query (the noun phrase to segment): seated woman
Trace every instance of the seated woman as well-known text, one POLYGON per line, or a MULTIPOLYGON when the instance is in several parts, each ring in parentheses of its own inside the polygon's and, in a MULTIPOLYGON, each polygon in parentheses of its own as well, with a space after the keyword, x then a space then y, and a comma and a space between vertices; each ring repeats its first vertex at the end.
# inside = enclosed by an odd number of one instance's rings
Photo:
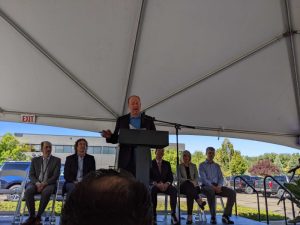
POLYGON ((204 206, 206 205, 206 202, 201 199, 199 195, 200 191, 200 188, 198 182, 199 176, 198 171, 195 164, 191 163, 191 154, 189 151, 185 150, 183 153, 182 161, 183 161, 179 166, 179 175, 180 189, 180 193, 185 194, 187 198, 187 215, 188 215, 186 224, 191 224, 193 223, 192 218, 193 204, 195 199, 201 209, 204 210, 204 206))

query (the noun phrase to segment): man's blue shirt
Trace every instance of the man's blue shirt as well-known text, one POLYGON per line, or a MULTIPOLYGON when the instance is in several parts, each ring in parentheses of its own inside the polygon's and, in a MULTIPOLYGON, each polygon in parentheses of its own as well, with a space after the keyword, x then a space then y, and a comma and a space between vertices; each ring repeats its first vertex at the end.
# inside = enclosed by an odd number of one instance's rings
POLYGON ((140 129, 141 127, 141 115, 137 116, 139 117, 134 117, 130 116, 130 125, 131 125, 137 129, 140 129))
POLYGON ((206 185, 211 186, 213 182, 214 183, 218 184, 218 186, 223 186, 224 179, 223 178, 222 172, 219 165, 218 164, 214 162, 210 162, 207 160, 205 161, 199 165, 199 172, 200 180, 202 183, 202 185, 206 185))

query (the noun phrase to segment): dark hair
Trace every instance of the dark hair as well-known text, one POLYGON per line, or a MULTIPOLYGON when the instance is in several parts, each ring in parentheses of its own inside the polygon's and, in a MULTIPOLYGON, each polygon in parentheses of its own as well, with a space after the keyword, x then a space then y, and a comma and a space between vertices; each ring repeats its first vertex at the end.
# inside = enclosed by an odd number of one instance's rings
POLYGON ((209 151, 214 151, 215 153, 215 148, 211 147, 207 147, 206 149, 206 153, 209 151))
POLYGON ((152 225, 152 216, 153 216, 150 197, 148 190, 146 186, 129 175, 124 173, 120 173, 111 169, 101 169, 90 173, 84 177, 83 181, 78 184, 75 189, 70 195, 63 209, 61 220, 63 225, 97 225, 101 224, 110 225, 152 225))
POLYGON ((44 145, 47 143, 52 147, 52 143, 48 141, 45 141, 41 142, 40 146, 41 144, 41 152, 42 150, 44 145))
POLYGON ((86 144, 87 149, 88 147, 88 143, 86 139, 82 138, 79 139, 75 142, 74 147, 75 153, 77 153, 77 148, 80 141, 84 141, 86 144))
POLYGON ((156 148, 155 151, 155 155, 158 150, 163 150, 164 152, 164 148, 156 148))

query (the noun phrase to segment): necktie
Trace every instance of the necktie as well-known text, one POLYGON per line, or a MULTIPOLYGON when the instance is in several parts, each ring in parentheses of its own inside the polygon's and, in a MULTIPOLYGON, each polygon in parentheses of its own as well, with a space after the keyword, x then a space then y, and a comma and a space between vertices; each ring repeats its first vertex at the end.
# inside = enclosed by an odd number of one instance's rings
POLYGON ((47 168, 48 160, 47 158, 43 158, 42 168, 41 169, 40 180, 41 182, 45 182, 47 179, 47 168))
POLYGON ((161 161, 159 161, 158 163, 158 167, 160 174, 161 172, 161 161))

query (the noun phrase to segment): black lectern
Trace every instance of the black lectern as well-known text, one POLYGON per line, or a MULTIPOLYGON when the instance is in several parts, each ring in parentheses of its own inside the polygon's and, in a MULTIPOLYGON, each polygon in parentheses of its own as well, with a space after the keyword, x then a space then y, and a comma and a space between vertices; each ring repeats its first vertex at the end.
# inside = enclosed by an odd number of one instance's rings
POLYGON ((133 129, 120 129, 119 136, 119 144, 125 145, 129 145, 133 147, 135 152, 136 172, 136 179, 142 182, 147 186, 149 185, 149 174, 151 162, 151 155, 150 148, 161 148, 165 147, 169 145, 168 135, 168 131, 155 131, 151 130, 133 129))

